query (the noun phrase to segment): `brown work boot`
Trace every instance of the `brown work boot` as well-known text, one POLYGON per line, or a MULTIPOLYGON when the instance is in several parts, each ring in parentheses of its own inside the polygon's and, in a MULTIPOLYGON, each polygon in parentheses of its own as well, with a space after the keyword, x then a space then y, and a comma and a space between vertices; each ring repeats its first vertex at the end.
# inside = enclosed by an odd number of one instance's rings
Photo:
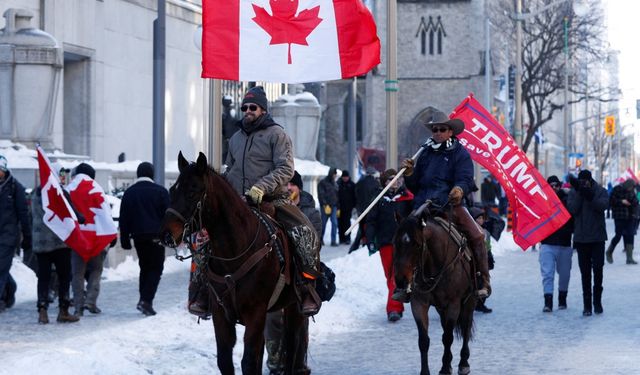
POLYGON ((491 295, 491 291, 490 280, 488 274, 481 273, 480 276, 481 281, 481 285, 476 292, 476 296, 479 298, 486 298, 490 296, 491 295))
POLYGON ((188 309, 189 313, 197 316, 202 319, 210 319, 212 314, 209 301, 209 292, 204 288, 200 288, 196 293, 193 300, 188 301, 188 309))
POLYGON ((39 307, 38 310, 39 315, 38 319, 38 323, 41 324, 47 324, 49 323, 49 319, 47 309, 46 307, 39 307))
POLYGON ((69 306, 60 306, 59 311, 58 317, 57 318, 57 322, 61 323, 65 323, 76 322, 80 320, 79 316, 70 314, 68 310, 69 306))
POLYGON ((306 280, 302 287, 303 298, 301 306, 301 313, 305 316, 309 317, 315 315, 319 312, 321 305, 320 299, 315 290, 315 285, 311 280, 306 280))

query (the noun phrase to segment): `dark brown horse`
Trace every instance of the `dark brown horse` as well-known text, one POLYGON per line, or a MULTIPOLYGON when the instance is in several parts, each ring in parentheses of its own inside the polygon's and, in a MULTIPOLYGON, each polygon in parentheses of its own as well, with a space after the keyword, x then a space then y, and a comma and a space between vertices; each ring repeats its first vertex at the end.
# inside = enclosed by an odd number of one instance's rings
POLYGON ((179 153, 178 160, 180 175, 170 190, 171 203, 164 220, 164 242, 173 247, 203 228, 207 230, 210 240, 208 249, 206 273, 210 293, 217 350, 217 363, 221 374, 233 374, 232 350, 236 342, 236 322, 246 326, 244 338, 244 352, 241 365, 243 374, 262 374, 265 319, 267 312, 284 308, 284 345, 286 374, 305 373, 307 341, 306 320, 298 311, 296 295, 292 286, 294 282, 285 283, 278 297, 277 286, 281 272, 288 273, 286 280, 294 280, 292 268, 282 263, 276 247, 282 247, 284 254, 289 254, 287 237, 278 227, 272 227, 235 192, 225 179, 208 166, 205 155, 201 153, 195 163, 190 163, 179 153))
POLYGON ((396 284, 399 288, 411 287, 411 309, 418 328, 421 359, 421 375, 429 374, 428 352, 430 341, 428 334, 428 310, 432 304, 438 312, 443 330, 442 340, 444 347, 440 374, 451 374, 451 363, 453 358, 451 350, 454 331, 463 340, 457 374, 468 374, 470 370, 468 359, 470 355, 468 343, 472 336, 473 326, 473 315, 476 302, 473 278, 473 265, 464 251, 450 235, 449 224, 442 225, 430 216, 426 203, 402 222, 396 232, 394 239, 395 250, 394 265, 396 284))

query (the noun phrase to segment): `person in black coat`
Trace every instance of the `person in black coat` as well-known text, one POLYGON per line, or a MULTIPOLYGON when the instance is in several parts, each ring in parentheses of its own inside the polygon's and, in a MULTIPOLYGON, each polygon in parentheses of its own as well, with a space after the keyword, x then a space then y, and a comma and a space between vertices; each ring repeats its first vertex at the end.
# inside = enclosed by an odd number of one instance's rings
MULTIPOLYGON (((388 190, 365 217, 367 245, 370 255, 379 251, 383 268, 387 282, 388 290, 386 308, 388 321, 394 322, 402 318, 403 308, 403 303, 392 299, 393 293, 396 287, 393 269, 393 261, 394 253, 393 238, 400 220, 408 216, 413 208, 413 194, 403 186, 400 178, 388 190)), ((383 186, 388 185, 397 173, 394 169, 390 169, 381 174, 380 181, 383 186)))
POLYGON ((605 246, 607 235, 604 212, 609 206, 607 191, 594 180, 589 170, 581 170, 577 179, 571 175, 569 181, 572 187, 567 200, 567 208, 574 220, 574 230, 573 239, 574 247, 577 251, 582 283, 584 309, 583 316, 592 316, 592 311, 600 315, 603 311, 601 298, 603 289, 603 270, 605 246), (593 291, 591 285, 592 279, 593 272, 593 291))
POLYGON ((339 209, 338 193, 336 181, 337 172, 335 168, 331 167, 329 171, 328 175, 318 183, 318 198, 321 209, 322 225, 322 239, 324 238, 327 222, 329 219, 331 222, 331 246, 337 246, 338 244, 336 240, 338 230, 337 225, 337 213, 339 209))
POLYGON ((137 309, 147 316, 156 314, 153 308, 153 302, 163 270, 165 255, 165 250, 159 241, 159 234, 162 220, 170 202, 168 191, 162 186, 153 182, 154 168, 150 162, 142 162, 137 169, 137 179, 125 192, 122 199, 120 210, 120 238, 123 249, 131 250, 131 240, 133 238, 139 260, 140 271, 139 280, 139 287, 140 299, 137 305, 137 309))
MULTIPOLYGON (((366 175, 361 177, 355 185, 356 207, 358 215, 362 214, 380 191, 380 183, 376 177, 377 171, 374 167, 370 166, 366 168, 366 175)), ((358 230, 354 241, 349 250, 350 253, 358 249, 360 245, 365 232, 365 228, 364 219, 360 221, 358 230)))
POLYGON ((338 179, 338 198, 340 210, 340 214, 338 218, 339 237, 340 243, 346 244, 350 244, 350 239, 348 235, 345 235, 346 230, 350 227, 352 212, 356 205, 355 184, 351 181, 349 173, 347 170, 343 170, 340 181, 338 179))
POLYGON ((613 252, 622 237, 627 259, 626 264, 638 264, 633 258, 634 242, 639 203, 636 194, 634 181, 629 179, 613 188, 610 197, 610 206, 615 228, 615 235, 611 240, 606 252, 606 258, 608 263, 613 263, 613 252))

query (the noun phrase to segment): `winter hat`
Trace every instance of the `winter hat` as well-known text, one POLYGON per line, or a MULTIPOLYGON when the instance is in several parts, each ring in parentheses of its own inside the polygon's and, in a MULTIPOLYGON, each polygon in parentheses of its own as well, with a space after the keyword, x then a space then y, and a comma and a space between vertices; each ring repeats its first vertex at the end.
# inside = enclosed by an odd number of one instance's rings
POLYGON ((8 172, 8 168, 7 163, 8 165, 7 159, 2 155, 0 155, 0 170, 4 172, 8 172))
POLYGON ((143 162, 138 165, 137 170, 137 176, 138 178, 143 177, 147 177, 153 179, 154 177, 154 167, 151 163, 147 162, 143 162))
POLYGON ((585 180, 590 180, 592 179, 592 175, 590 171, 588 170, 581 170, 578 175, 578 179, 585 180))
POLYGON ((458 119, 451 119, 444 113, 440 111, 434 111, 428 119, 424 125, 430 130, 436 125, 445 125, 453 130, 453 135, 458 135, 463 132, 465 127, 464 122, 458 119))
POLYGON ((84 174, 88 176, 93 179, 95 179, 95 169, 90 165, 86 163, 80 163, 75 169, 74 176, 78 174, 84 174))
POLYGON ((335 167, 331 167, 329 170, 328 175, 328 177, 334 177, 337 173, 337 169, 335 167))
POLYGON ((380 182, 383 187, 386 185, 387 181, 393 179, 397 173, 398 172, 394 169, 388 169, 382 173, 380 177, 380 182))
POLYGON ((374 175, 378 172, 377 171, 373 166, 368 166, 366 169, 366 174, 369 175, 374 175))
POLYGON ((296 171, 294 171, 294 176, 291 178, 290 183, 297 186, 300 190, 303 190, 303 182, 300 174, 296 171))
POLYGON ((249 104, 247 103, 252 103, 256 104, 262 108, 262 109, 267 110, 268 108, 268 101, 264 90, 262 86, 255 86, 247 91, 242 101, 242 105, 249 104))
POLYGON ((341 176, 342 177, 350 177, 349 172, 347 170, 343 170, 341 176))
POLYGON ((561 184, 561 182, 557 176, 556 175, 552 175, 547 178, 547 183, 552 184, 561 184))

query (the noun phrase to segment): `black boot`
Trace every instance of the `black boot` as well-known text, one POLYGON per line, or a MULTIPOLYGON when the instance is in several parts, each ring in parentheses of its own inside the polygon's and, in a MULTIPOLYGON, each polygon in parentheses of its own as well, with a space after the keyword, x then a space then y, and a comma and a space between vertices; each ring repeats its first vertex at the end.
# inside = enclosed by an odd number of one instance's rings
POLYGON ((485 300, 482 298, 478 298, 477 301, 475 309, 475 311, 481 312, 486 314, 487 313, 491 313, 492 311, 493 310, 485 305, 485 300))
POLYGON ((37 305, 38 309, 38 323, 41 324, 47 324, 49 323, 49 319, 47 309, 47 303, 41 302, 40 301, 37 305))
POLYGON ((544 294, 544 307, 542 311, 545 312, 552 312, 552 305, 553 295, 551 294, 544 294))
POLYGON ((561 291, 559 292, 558 303, 558 309, 561 310, 567 309, 567 291, 561 291))
POLYGON ((592 296, 589 294, 584 294, 583 292, 583 302, 584 306, 583 311, 583 316, 591 316, 592 314, 592 296))
POLYGON ((601 314, 603 313, 603 309, 601 301, 603 287, 594 287, 593 294, 593 305, 594 313, 597 314, 601 314))

